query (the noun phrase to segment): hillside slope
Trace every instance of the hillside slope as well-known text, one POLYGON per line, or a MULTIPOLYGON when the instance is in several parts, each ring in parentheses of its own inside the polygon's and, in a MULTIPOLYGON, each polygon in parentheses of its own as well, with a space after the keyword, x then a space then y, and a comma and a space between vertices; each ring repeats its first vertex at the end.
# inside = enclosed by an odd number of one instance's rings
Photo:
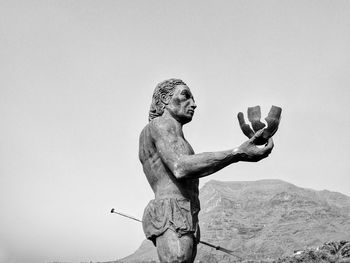
MULTIPOLYGON (((350 197, 338 193, 327 191, 317 191, 298 187, 292 184, 278 180, 263 180, 252 182, 230 182, 210 181, 201 188, 200 193, 201 206, 200 221, 202 240, 233 250, 238 255, 246 260, 264 260, 268 261, 292 254, 296 250, 319 246, 328 241, 339 240, 350 240, 350 197)), ((119 261, 131 263, 142 262, 158 262, 156 252, 151 242, 144 241, 138 250, 133 254, 119 261)), ((233 262, 236 258, 206 246, 199 245, 196 262, 233 262)))

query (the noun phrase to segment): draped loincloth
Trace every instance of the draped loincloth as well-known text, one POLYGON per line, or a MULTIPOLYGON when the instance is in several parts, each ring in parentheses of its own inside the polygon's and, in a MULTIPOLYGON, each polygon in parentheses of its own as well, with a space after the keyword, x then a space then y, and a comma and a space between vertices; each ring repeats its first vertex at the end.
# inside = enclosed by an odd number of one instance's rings
POLYGON ((151 200, 144 210, 143 219, 142 218, 144 232, 147 238, 151 240, 156 246, 156 238, 162 235, 165 231, 169 229, 175 232, 180 237, 187 234, 193 234, 197 244, 199 241, 200 235, 198 223, 198 215, 200 208, 193 205, 191 205, 191 201, 187 199, 166 198, 162 199, 157 199, 151 200))

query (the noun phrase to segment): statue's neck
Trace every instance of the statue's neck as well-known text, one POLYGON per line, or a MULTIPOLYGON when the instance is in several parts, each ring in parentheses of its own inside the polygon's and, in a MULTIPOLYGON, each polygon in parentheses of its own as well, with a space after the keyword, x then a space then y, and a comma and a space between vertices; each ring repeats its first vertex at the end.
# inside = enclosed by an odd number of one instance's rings
POLYGON ((174 125, 177 132, 182 133, 182 130, 183 124, 178 120, 171 115, 171 113, 165 110, 162 116, 165 119, 167 119, 171 120, 174 125))

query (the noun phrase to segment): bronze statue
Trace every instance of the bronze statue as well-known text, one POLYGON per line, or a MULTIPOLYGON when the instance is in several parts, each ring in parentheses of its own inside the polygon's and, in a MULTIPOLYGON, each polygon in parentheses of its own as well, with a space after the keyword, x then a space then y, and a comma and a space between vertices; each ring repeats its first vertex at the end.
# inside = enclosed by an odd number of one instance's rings
MULTIPOLYGON (((184 137, 182 126, 191 121, 197 106, 189 87, 180 79, 169 79, 158 84, 155 89, 149 114, 149 122, 141 132, 139 143, 139 157, 148 181, 155 195, 155 199, 151 200, 145 209, 142 221, 145 234, 156 246, 160 262, 182 262, 190 263, 194 262, 197 250, 197 245, 200 239, 200 233, 198 223, 198 214, 200 210, 200 205, 198 197, 199 191, 199 178, 209 175, 233 163, 241 161, 256 162, 265 158, 270 154, 273 148, 273 141, 271 137, 275 131, 267 132, 257 120, 255 115, 260 113, 260 109, 250 116, 253 120, 254 132, 248 125, 244 128, 249 134, 245 133, 250 139, 238 147, 224 151, 195 154, 191 146, 184 137), (264 146, 258 147, 256 142, 263 142, 264 146), (265 130, 265 135, 272 135, 263 137, 265 130)), ((239 118, 241 126, 245 124, 243 114, 239 118)))

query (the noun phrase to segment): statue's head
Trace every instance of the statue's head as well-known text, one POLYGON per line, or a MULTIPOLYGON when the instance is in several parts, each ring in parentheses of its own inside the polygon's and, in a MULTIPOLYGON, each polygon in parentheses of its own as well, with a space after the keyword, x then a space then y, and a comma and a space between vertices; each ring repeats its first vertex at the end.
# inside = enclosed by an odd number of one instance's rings
POLYGON ((169 79, 164 81, 163 81, 157 85, 155 89, 153 94, 151 106, 149 112, 149 121, 150 121, 155 118, 163 115, 165 107, 169 102, 174 94, 175 91, 177 86, 181 85, 182 86, 187 86, 182 80, 178 79, 169 79))

